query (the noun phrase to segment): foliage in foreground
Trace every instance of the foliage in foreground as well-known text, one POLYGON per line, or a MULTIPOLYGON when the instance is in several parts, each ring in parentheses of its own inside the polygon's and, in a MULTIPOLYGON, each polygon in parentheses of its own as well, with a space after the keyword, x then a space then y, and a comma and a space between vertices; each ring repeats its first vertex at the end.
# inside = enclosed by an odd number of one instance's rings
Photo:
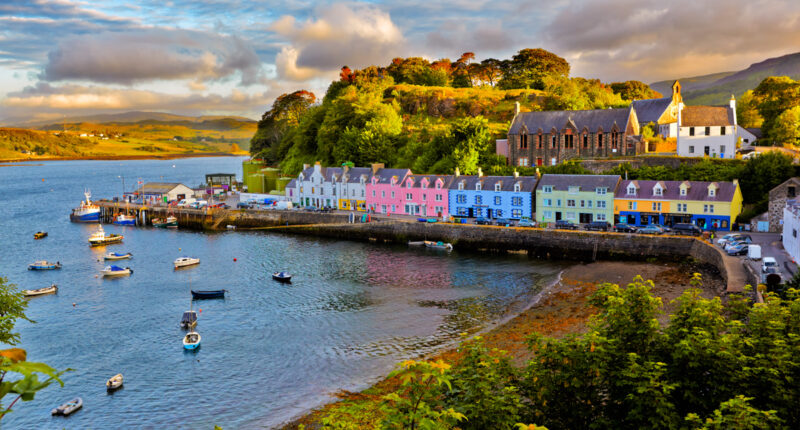
MULTIPOLYGON (((556 339, 531 334, 528 343, 535 355, 522 370, 511 366, 507 353, 487 348, 479 336, 461 344, 459 358, 450 366, 442 362, 404 362, 395 374, 401 378, 400 388, 385 396, 379 411, 350 406, 347 412, 356 414, 360 428, 426 429, 515 429, 540 428, 535 423, 554 429, 590 428, 595 429, 626 428, 756 429, 800 427, 800 339, 800 296, 794 288, 787 291, 785 300, 768 293, 763 304, 752 304, 742 296, 731 296, 725 305, 720 298, 705 299, 696 288, 689 289, 676 299, 667 325, 658 322, 663 309, 661 299, 652 295, 653 283, 638 277, 626 287, 605 283, 589 300, 598 310, 585 334, 556 339)), ((334 416, 324 419, 324 428, 349 428, 354 419, 343 421, 334 416)), ((696 273, 691 283, 697 288, 701 281, 696 273)))

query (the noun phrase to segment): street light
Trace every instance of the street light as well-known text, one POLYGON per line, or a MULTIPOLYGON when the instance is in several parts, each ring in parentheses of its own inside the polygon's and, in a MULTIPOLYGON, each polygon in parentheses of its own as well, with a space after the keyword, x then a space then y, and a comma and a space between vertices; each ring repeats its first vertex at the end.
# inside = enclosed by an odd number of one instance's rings
POLYGON ((116 176, 122 180, 122 192, 123 190, 122 196, 124 200, 125 186, 124 177, 125 176, 121 175, 116 176))

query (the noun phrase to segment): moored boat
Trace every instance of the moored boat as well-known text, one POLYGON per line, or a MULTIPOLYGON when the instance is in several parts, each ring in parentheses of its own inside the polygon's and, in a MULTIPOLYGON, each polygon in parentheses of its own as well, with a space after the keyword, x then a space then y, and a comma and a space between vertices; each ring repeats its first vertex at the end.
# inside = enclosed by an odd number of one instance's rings
POLYGON ((106 234, 103 229, 102 225, 98 225, 97 231, 90 236, 88 240, 91 246, 100 246, 109 244, 122 242, 124 236, 116 234, 106 234))
POLYGON ((166 228, 178 228, 178 219, 174 216, 168 216, 165 221, 166 223, 166 228))
POLYGON ((181 328, 186 329, 194 328, 197 324, 197 312, 193 310, 189 310, 184 312, 181 319, 180 324, 181 328))
POLYGON ((58 261, 54 263, 44 260, 40 260, 42 261, 37 261, 33 263, 28 266, 28 270, 50 270, 61 269, 62 265, 58 261))
POLYGON ((116 225, 135 225, 136 223, 136 217, 130 215, 118 214, 114 219, 112 223, 116 225))
POLYGON ((48 234, 49 233, 40 231, 34 234, 34 239, 41 239, 48 236, 48 234))
POLYGON ((151 221, 152 225, 157 228, 166 228, 166 220, 162 218, 153 218, 151 221))
POLYGON ((52 284, 51 286, 32 290, 23 290, 24 297, 33 297, 42 295, 55 294, 57 293, 58 288, 56 284, 52 284))
POLYGON ((428 248, 438 250, 452 251, 453 249, 453 245, 449 243, 439 241, 437 242, 429 241, 425 241, 425 246, 428 248))
POLYGON ((106 385, 107 391, 113 391, 118 389, 122 387, 123 383, 123 375, 120 373, 113 376, 107 380, 106 385))
POLYGON ((51 415, 58 415, 67 416, 73 413, 78 410, 82 407, 83 401, 80 397, 77 397, 65 403, 56 408, 52 409, 51 415))
POLYGON ((277 281, 285 283, 290 283, 291 281, 292 276, 291 274, 287 272, 282 271, 280 272, 275 272, 272 274, 272 278, 277 281))
POLYGON ((191 290, 192 298, 196 300, 199 299, 207 299, 224 298, 226 290, 222 289, 220 290, 191 290))
POLYGON ((201 343, 201 336, 195 331, 191 331, 185 335, 182 342, 184 349, 189 350, 195 350, 199 348, 201 343))
POLYGON ((90 199, 91 195, 88 190, 84 192, 85 197, 85 201, 82 201, 79 207, 73 209, 70 215, 70 220, 73 222, 99 222, 100 218, 100 207, 92 203, 90 199))
POLYGON ((111 277, 124 276, 131 275, 134 271, 128 267, 123 268, 115 265, 110 265, 105 268, 101 273, 102 273, 104 277, 111 277))
POLYGON ((174 260, 173 264, 175 269, 196 265, 200 263, 200 258, 188 257, 184 256, 174 260))
POLYGON ((410 246, 426 246, 426 241, 409 241, 408 244, 410 246))
POLYGON ((105 260, 119 260, 132 258, 132 254, 130 252, 122 254, 120 253, 112 252, 108 252, 104 257, 105 260))

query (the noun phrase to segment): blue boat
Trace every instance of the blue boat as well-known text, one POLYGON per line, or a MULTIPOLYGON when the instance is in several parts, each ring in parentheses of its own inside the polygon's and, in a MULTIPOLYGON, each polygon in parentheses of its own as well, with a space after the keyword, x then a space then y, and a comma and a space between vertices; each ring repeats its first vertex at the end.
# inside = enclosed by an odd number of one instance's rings
POLYGON ((92 203, 90 199, 91 195, 89 191, 84 191, 85 201, 82 201, 79 207, 73 209, 69 219, 73 222, 99 222, 100 218, 100 207, 92 203))
POLYGON ((33 263, 28 266, 28 270, 48 270, 61 269, 61 263, 59 262, 54 263, 42 260, 44 261, 37 261, 33 263))
POLYGON ((195 331, 191 331, 185 335, 182 342, 184 349, 189 350, 197 350, 200 346, 201 340, 201 336, 195 331))
POLYGON ((201 299, 207 299, 224 298, 225 292, 228 291, 223 289, 221 290, 191 290, 192 297, 194 300, 201 299))
POLYGON ((112 223, 115 225, 136 225, 136 219, 134 216, 119 214, 114 219, 112 223))
POLYGON ((292 275, 291 274, 287 272, 282 271, 280 272, 275 272, 272 274, 272 278, 278 282, 289 283, 291 282, 292 275))

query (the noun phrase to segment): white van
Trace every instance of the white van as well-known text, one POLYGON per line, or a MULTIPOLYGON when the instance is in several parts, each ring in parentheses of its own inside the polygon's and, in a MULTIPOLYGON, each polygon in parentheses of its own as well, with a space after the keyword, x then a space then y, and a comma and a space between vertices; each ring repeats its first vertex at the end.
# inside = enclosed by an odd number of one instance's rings
POLYGON ((187 198, 178 202, 177 206, 181 207, 185 207, 190 205, 196 202, 196 199, 194 198, 187 198))
POLYGON ((750 244, 749 246, 748 244, 748 253, 747 257, 752 260, 760 260, 762 256, 761 253, 761 246, 759 245, 750 244))

